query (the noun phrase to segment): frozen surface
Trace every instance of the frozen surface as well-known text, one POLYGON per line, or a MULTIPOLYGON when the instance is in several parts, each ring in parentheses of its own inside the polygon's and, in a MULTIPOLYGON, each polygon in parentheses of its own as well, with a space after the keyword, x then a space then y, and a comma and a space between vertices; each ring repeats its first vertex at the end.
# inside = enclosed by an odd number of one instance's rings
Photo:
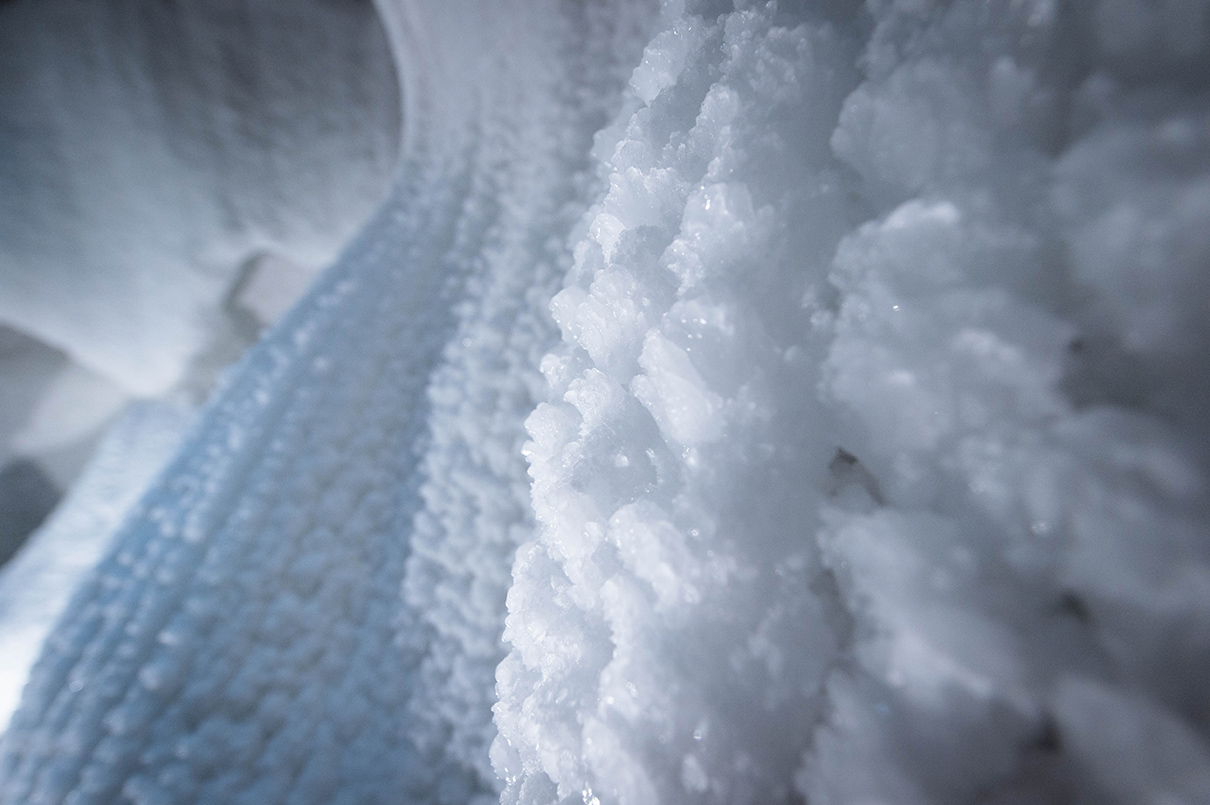
POLYGON ((1203 2, 987 0, 781 3, 464 2, 380 4, 404 82, 405 161, 391 198, 312 291, 241 362, 51 633, 3 744, 0 802, 250 802, 761 803, 1196 803, 1210 801, 1210 501, 1207 497, 1210 279, 1210 5, 1203 2))

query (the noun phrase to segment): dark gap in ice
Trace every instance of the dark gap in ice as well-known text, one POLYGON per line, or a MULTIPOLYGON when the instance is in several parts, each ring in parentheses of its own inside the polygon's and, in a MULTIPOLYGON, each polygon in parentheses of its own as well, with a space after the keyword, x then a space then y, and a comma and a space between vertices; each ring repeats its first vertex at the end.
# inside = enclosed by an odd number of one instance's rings
POLYGON ((1082 624, 1090 624, 1092 620, 1092 615, 1087 605, 1079 595, 1071 591, 1066 591, 1059 597, 1058 608, 1061 613, 1073 618, 1082 624))
POLYGON ((690 0, 685 4, 686 12, 698 15, 706 19, 714 19, 733 10, 733 4, 728 0, 690 0))
POLYGON ((828 465, 830 481, 827 491, 828 495, 857 508, 866 508, 858 498, 868 496, 868 500, 877 506, 885 506, 886 502, 877 479, 859 459, 842 447, 837 447, 836 453, 828 465))
POLYGON ((845 25, 859 22, 864 26, 869 26, 872 22, 865 3, 861 0, 780 0, 777 5, 776 23, 789 26, 801 21, 822 19, 836 24, 845 25))
POLYGON ((1140 359, 1117 347, 1107 338, 1097 335, 1089 334, 1075 337, 1069 345, 1061 387, 1073 405, 1079 409, 1101 404, 1111 404, 1134 408, 1143 408, 1147 398, 1148 386, 1145 367, 1140 359))
POLYGON ((0 469, 0 565, 4 564, 20 549, 27 539, 42 523, 58 503, 61 494, 38 464, 28 459, 19 458, 11 461, 0 469))
POLYGON ((1048 716, 1044 718, 1042 729, 1033 745, 1037 750, 1050 754, 1060 754, 1063 750, 1062 735, 1052 716, 1048 716))
POLYGON ((809 583, 809 588, 821 604, 828 624, 836 640, 837 646, 842 655, 850 649, 854 642, 855 630, 855 618, 847 605, 833 569, 824 567, 809 583))

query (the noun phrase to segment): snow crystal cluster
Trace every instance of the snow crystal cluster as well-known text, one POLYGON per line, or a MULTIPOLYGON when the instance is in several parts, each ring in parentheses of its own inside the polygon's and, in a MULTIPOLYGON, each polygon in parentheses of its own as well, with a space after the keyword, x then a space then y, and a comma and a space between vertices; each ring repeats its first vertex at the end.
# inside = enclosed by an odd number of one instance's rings
POLYGON ((384 0, 378 5, 399 67, 405 123, 403 164, 390 198, 318 283, 231 371, 170 465, 147 491, 50 636, 0 748, 0 803, 387 802, 625 805, 656 803, 1198 803, 1210 801, 1210 377, 1210 3, 1203 0, 886 0, 746 1, 384 0))

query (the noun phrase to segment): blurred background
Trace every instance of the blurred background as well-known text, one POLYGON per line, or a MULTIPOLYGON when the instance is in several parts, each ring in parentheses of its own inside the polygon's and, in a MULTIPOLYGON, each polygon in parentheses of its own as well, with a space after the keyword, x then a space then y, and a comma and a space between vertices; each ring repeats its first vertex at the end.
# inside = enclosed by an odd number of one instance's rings
POLYGON ((124 459, 112 457, 109 479, 120 469, 132 475, 126 496, 137 494, 227 366, 293 303, 371 213, 386 192, 397 160, 400 128, 399 90, 386 37, 370 0, 12 0, 0 4, 0 562, 7 562, 81 476, 107 432, 126 415, 124 459))

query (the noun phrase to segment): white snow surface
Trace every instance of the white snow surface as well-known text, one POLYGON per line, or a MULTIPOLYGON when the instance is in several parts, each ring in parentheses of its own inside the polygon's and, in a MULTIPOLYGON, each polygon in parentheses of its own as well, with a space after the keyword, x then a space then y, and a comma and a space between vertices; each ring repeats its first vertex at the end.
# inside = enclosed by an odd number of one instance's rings
POLYGON ((1210 501, 1207 497, 1210 273, 1210 4, 1202 0, 758 2, 380 2, 403 84, 405 160, 391 198, 305 298, 231 372, 176 458, 151 486, 49 638, 0 749, 0 803, 198 802, 811 803, 1196 803, 1210 801, 1210 501))

